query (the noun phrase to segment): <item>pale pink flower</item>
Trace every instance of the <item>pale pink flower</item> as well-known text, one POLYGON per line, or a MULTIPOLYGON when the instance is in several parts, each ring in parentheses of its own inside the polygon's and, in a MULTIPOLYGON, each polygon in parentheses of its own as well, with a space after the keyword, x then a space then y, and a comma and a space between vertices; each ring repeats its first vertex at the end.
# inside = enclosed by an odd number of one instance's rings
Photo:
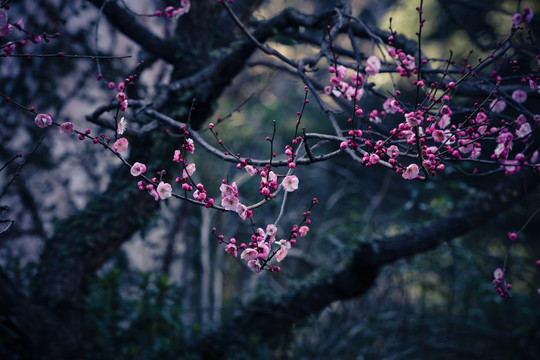
POLYGON ((286 256, 288 252, 288 251, 291 247, 291 243, 288 241, 283 239, 278 241, 277 240, 276 244, 280 245, 280 249, 276 252, 276 260, 277 262, 281 262, 286 256))
POLYGON ((369 156, 369 161, 372 165, 376 165, 380 160, 380 158, 377 154, 373 153, 369 156))
POLYGON ((268 180, 269 182, 276 181, 277 181, 277 175, 272 171, 271 170, 268 174, 268 180))
POLYGON ((157 191, 161 200, 167 199, 167 198, 171 197, 172 193, 172 187, 169 183, 165 183, 162 181, 158 184, 157 191))
POLYGON ((237 248, 235 244, 230 243, 225 246, 225 250, 231 257, 236 258, 237 256, 237 252, 238 252, 237 248))
POLYGON ((402 174, 402 177, 405 179, 409 180, 416 179, 419 173, 419 168, 416 164, 412 164, 408 166, 402 174))
POLYGON ((520 89, 516 89, 518 90, 513 91, 512 95, 512 99, 517 102, 519 103, 523 103, 527 100, 527 96, 526 92, 520 89))
POLYGON ((371 75, 371 76, 375 75, 380 72, 379 71, 381 67, 381 64, 379 58, 375 56, 370 56, 366 61, 367 65, 365 69, 366 74, 371 75))
POLYGON ((498 280, 502 280, 503 276, 504 278, 504 273, 502 269, 498 268, 496 269, 495 269, 493 274, 494 278, 494 279, 498 280))
POLYGON ((324 89, 324 93, 327 95, 331 95, 332 93, 332 87, 330 86, 325 86, 324 89))
POLYGON ((239 202, 238 198, 234 196, 224 196, 226 197, 222 197, 222 205, 226 210, 235 211, 236 211, 238 206, 239 202))
POLYGON ((142 163, 138 162, 135 162, 131 168, 130 172, 132 176, 138 176, 146 172, 146 165, 142 163))
POLYGON ((494 113, 499 113, 505 110, 506 106, 506 104, 504 100, 500 99, 496 99, 491 102, 490 107, 491 111, 496 112, 494 113))
POLYGON ((343 65, 339 65, 337 69, 337 77, 341 80, 345 78, 346 78, 347 74, 347 70, 343 65))
POLYGON ((423 114, 421 111, 411 112, 410 112, 404 115, 408 125, 412 127, 420 125, 424 119, 423 114))
POLYGON ((118 153, 125 152, 128 148, 129 144, 127 139, 125 138, 118 138, 113 145, 113 150, 118 153))
POLYGON ((515 133, 517 138, 523 138, 531 134, 532 130, 532 129, 529 123, 524 123, 517 129, 515 133))
POLYGON ((481 124, 487 121, 488 121, 488 119, 487 115, 483 112, 478 112, 475 118, 475 122, 478 124, 481 124))
POLYGON ((441 116, 441 118, 437 124, 440 129, 444 129, 450 125, 451 120, 451 116, 449 114, 445 114, 441 116))
POLYGON ((512 17, 512 22, 514 25, 518 25, 522 23, 523 21, 523 16, 519 13, 515 13, 512 17))
POLYGON ((397 146, 395 145, 391 145, 386 151, 387 155, 392 158, 397 158, 395 157, 399 156, 399 150, 397 146))
POLYGON ((433 140, 440 143, 444 142, 446 138, 444 131, 440 130, 436 130, 432 132, 433 140))
POLYGON ((223 197, 238 197, 238 190, 235 182, 234 182, 230 185, 226 184, 222 184, 220 187, 221 195, 223 197))
POLYGON ((122 101, 121 105, 121 109, 124 113, 127 110, 128 106, 128 101, 127 99, 123 101, 122 101))
POLYGON ((248 210, 247 206, 243 205, 245 204, 238 203, 235 210, 242 220, 244 220, 247 218, 248 210))
POLYGON ((256 249, 252 248, 246 248, 241 254, 241 259, 244 260, 249 261, 255 259, 257 259, 258 255, 258 251, 256 249))
POLYGON ((260 273, 261 271, 261 266, 258 260, 251 260, 249 261, 248 262, 248 266, 252 271, 256 273, 260 273))
POLYGON ((125 131, 127 127, 127 120, 123 117, 122 117, 117 126, 117 133, 120 135, 124 134, 125 131))
POLYGON ((70 122, 64 122, 64 123, 60 125, 59 129, 60 133, 67 135, 75 133, 74 132, 74 125, 70 122))
POLYGON ((192 164, 188 164, 183 171, 182 177, 184 178, 182 179, 187 179, 193 175, 196 170, 196 166, 193 162, 192 164))
POLYGON ((174 163, 175 162, 180 162, 181 156, 181 151, 179 150, 175 150, 173 158, 174 163))
POLYGON ((295 175, 289 175, 291 176, 286 176, 283 180, 281 185, 282 185, 285 191, 290 192, 291 192, 297 189, 298 187, 299 180, 298 179, 295 175))
POLYGON ((254 167, 251 165, 246 165, 245 168, 246 172, 251 176, 256 175, 258 172, 258 170, 254 167))
POLYGON ((194 153, 194 143, 193 139, 189 138, 186 140, 185 146, 184 144, 186 150, 192 154, 194 153))
POLYGON ((38 127, 43 128, 47 127, 51 125, 52 125, 52 120, 51 115, 47 114, 38 114, 35 119, 35 123, 38 127))
POLYGON ((383 108, 387 114, 388 113, 393 114, 399 111, 401 108, 398 101, 396 101, 398 100, 387 98, 383 104, 383 108))
POLYGON ((307 226, 301 226, 298 231, 298 233, 301 237, 306 236, 309 230, 309 227, 307 226))
POLYGON ((266 228, 266 235, 270 237, 271 238, 275 237, 275 236, 277 233, 277 227, 273 224, 268 224, 266 228))

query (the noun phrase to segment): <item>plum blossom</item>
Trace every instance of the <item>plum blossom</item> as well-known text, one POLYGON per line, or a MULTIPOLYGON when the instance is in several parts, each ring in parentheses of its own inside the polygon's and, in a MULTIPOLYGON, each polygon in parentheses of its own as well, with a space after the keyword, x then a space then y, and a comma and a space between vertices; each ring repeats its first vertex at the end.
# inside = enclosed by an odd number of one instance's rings
POLYGON ((162 181, 158 184, 157 191, 161 200, 167 199, 167 198, 171 197, 172 193, 172 188, 170 184, 169 183, 165 183, 162 181))
POLYGON ((52 125, 52 119, 50 114, 38 114, 35 119, 35 123, 38 127, 43 128, 47 127, 51 125, 52 125))
POLYGON ((299 228, 298 233, 301 237, 306 236, 309 230, 309 227, 304 225, 299 228))
POLYGON ((419 167, 415 164, 410 164, 405 170, 402 175, 403 178, 409 180, 415 179, 418 176, 419 172, 419 167))
POLYGON ((531 134, 532 130, 532 129, 529 123, 525 123, 521 125, 518 128, 515 133, 517 138, 522 139, 520 138, 524 138, 530 134, 531 134))
POLYGON ((491 102, 490 107, 491 111, 496 112, 494 113, 499 113, 504 111, 506 107, 506 105, 505 101, 499 98, 500 99, 496 99, 491 102))
POLYGON ((379 58, 375 56, 370 56, 366 61, 367 65, 365 69, 366 74, 367 74, 371 76, 378 74, 381 67, 381 64, 379 58))
POLYGON ((194 148, 194 143, 193 139, 189 138, 186 140, 184 147, 185 146, 186 151, 191 152, 189 153, 193 154, 195 149, 194 148))
POLYGON ((388 113, 393 114, 399 111, 401 108, 398 101, 396 101, 398 100, 387 98, 383 104, 383 109, 388 113))
POLYGON ((125 131, 127 126, 127 120, 123 117, 122 117, 117 126, 117 133, 120 135, 124 134, 125 131))
POLYGON ((251 176, 256 175, 258 172, 258 170, 254 167, 251 165, 246 165, 245 168, 246 172, 251 176))
POLYGON ((446 138, 445 132, 441 130, 436 130, 432 132, 432 136, 434 141, 440 143, 444 142, 446 138))
POLYGON ((261 266, 258 260, 251 260, 249 261, 248 262, 248 266, 252 271, 256 273, 260 273, 261 271, 261 266))
POLYGON ((127 99, 123 101, 122 101, 121 105, 121 109, 123 112, 127 111, 128 105, 128 101, 127 99))
POLYGON ((299 180, 298 179, 295 175, 289 175, 284 178, 281 185, 282 185, 285 191, 290 192, 291 192, 297 189, 298 187, 299 180))
POLYGON ((512 99, 517 102, 519 103, 523 103, 527 100, 527 96, 526 92, 520 89, 516 89, 518 90, 513 91, 512 95, 512 99))
POLYGON ((241 259, 244 260, 249 261, 255 259, 257 259, 258 255, 258 251, 256 249, 252 248, 246 248, 241 254, 241 259))
POLYGON ((183 179, 187 179, 193 175, 196 170, 196 165, 193 163, 186 165, 183 171, 182 176, 183 179))
POLYGON ((231 257, 236 258, 237 256, 238 251, 236 246, 234 243, 230 243, 225 246, 225 250, 231 257))
POLYGON ((227 210, 232 211, 236 211, 238 207, 239 203, 240 205, 238 198, 234 196, 224 196, 226 197, 222 197, 222 200, 221 205, 227 210))
POLYGON ((132 166, 130 171, 131 175, 136 177, 146 172, 146 165, 142 163, 138 162, 135 162, 132 166))
POLYGON ((248 217, 248 208, 244 204, 238 203, 235 210, 243 221, 244 220, 248 217))
POLYGON ((273 224, 268 224, 266 228, 266 235, 268 236, 270 243, 274 239, 277 233, 277 227, 273 224))
POLYGON ((524 7, 523 21, 527 23, 530 23, 533 17, 533 11, 531 8, 527 7, 525 9, 524 7))
POLYGON ((276 260, 277 262, 281 262, 286 256, 288 252, 288 251, 291 247, 291 245, 290 241, 283 239, 278 241, 277 240, 276 244, 280 245, 280 249, 276 252, 276 260))
POLYGON ((60 133, 67 135, 75 133, 74 132, 74 125, 70 122, 64 122, 64 123, 60 125, 59 129, 60 133))
POLYGON ((129 146, 128 140, 125 138, 118 138, 113 145, 113 150, 118 153, 125 152, 128 148, 128 144, 129 146))
POLYGON ((391 145, 386 151, 387 155, 392 158, 397 158, 395 157, 399 156, 399 150, 396 145, 391 145))

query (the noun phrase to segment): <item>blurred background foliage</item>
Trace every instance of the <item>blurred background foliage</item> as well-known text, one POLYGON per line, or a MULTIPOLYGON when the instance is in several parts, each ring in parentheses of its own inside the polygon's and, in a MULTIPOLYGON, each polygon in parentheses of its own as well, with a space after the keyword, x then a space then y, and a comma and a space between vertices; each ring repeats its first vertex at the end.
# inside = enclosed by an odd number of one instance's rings
MULTIPOLYGON (((312 230, 287 257, 281 273, 255 276, 238 261, 223 255, 223 247, 206 233, 213 225, 227 237, 248 238, 251 232, 233 214, 209 213, 188 204, 166 203, 150 228, 142 229, 103 269, 87 280, 84 352, 80 359, 176 359, 192 338, 234 314, 238 305, 254 297, 286 292, 304 280, 318 277, 348 259, 352 245, 409 230, 452 211, 489 185, 499 182, 502 176, 472 177, 453 169, 427 183, 407 183, 382 168, 359 168, 344 157, 297 170, 302 192, 290 194, 287 215, 281 226, 283 233, 300 220, 311 199, 302 194, 314 194, 321 203, 314 209, 312 230)), ((534 265, 540 254, 538 217, 521 232, 517 243, 510 245, 506 233, 525 223, 540 201, 538 191, 521 204, 472 233, 430 252, 384 267, 375 287, 363 298, 337 302, 272 343, 250 338, 232 359, 540 359, 540 272, 534 265), (491 285, 493 269, 504 265, 507 254, 507 278, 513 283, 512 299, 500 299, 491 285)), ((81 207, 111 180, 108 174, 117 163, 87 142, 72 143, 56 135, 46 138, 7 198, 17 223, 0 242, 0 262, 24 292, 29 277, 35 272, 44 238, 53 231, 53 221, 81 207)), ((210 123, 232 112, 232 116, 217 125, 222 140, 234 151, 253 158, 267 158, 270 147, 263 139, 272 133, 274 119, 277 127, 275 149, 282 149, 293 137, 295 123, 304 98, 303 85, 296 77, 262 65, 263 57, 257 54, 220 99, 210 123)), ((113 98, 96 79, 95 64, 82 61, 2 58, 0 89, 24 103, 59 115, 58 121, 68 120, 98 133, 104 130, 86 122, 84 115, 113 98)), ((434 58, 446 58, 449 47, 461 58, 473 48, 485 57, 487 48, 505 37, 517 1, 440 1, 425 1, 424 52, 434 58)), ((31 47, 32 52, 93 54, 96 11, 84 1, 58 2, 27 0, 11 3, 10 17, 15 18, 31 7, 40 13, 24 17, 26 28, 62 33, 61 39, 31 47)), ((354 1, 355 12, 369 25, 386 29, 391 16, 393 29, 413 39, 417 21, 416 0, 354 1)), ((40 137, 30 117, 4 105, 0 109, 0 158, 32 147, 40 137)), ((110 29, 105 20, 100 21, 99 49, 103 54, 132 55, 131 60, 102 62, 104 78, 122 80, 143 56, 134 43, 110 29)), ((234 165, 223 164, 200 149, 191 159, 197 164, 197 175, 208 188, 219 186, 219 179, 228 175, 244 187, 258 187, 256 181, 236 172, 234 165)), ((170 66, 150 59, 135 92, 144 97, 158 96, 173 72, 170 66)), ((268 19, 286 5, 308 12, 332 6, 334 2, 267 0, 255 16, 268 19)), ((8 318, 0 318, 0 359, 21 350, 18 334, 9 332, 8 318)), ((302 124, 310 133, 331 131, 322 113, 313 103, 303 115, 302 124)), ((290 37, 272 44, 293 57, 310 49, 290 37)), ((256 212, 255 220, 262 226, 270 222, 279 210, 276 202, 256 212)), ((169 2, 130 2, 142 12, 165 7, 169 2)), ((361 107, 380 108, 380 100, 368 97, 361 107)), ((166 23, 152 23, 156 30, 165 33, 172 31, 166 23)), ((539 14, 538 4, 521 2, 539 14)), ((163 140, 176 141, 174 135, 160 135, 163 140)), ((320 81, 324 83, 328 72, 320 70, 320 81)), ((363 49, 369 54, 373 46, 365 42, 363 49)), ((248 193, 239 192, 241 199, 251 200, 248 193)), ((196 354, 186 354, 185 359, 197 359, 196 354)), ((538 35, 538 17, 533 24, 538 35)))

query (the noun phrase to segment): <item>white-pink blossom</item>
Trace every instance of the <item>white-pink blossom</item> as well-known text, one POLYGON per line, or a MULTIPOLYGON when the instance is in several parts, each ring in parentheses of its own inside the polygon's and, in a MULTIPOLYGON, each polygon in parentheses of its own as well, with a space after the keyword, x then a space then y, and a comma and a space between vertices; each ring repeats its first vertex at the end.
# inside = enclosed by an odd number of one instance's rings
POLYGON ((135 162, 131 168, 130 172, 132 176, 138 176, 146 172, 146 165, 142 163, 138 162, 135 162))
POLYGON ((409 180, 416 179, 419 173, 419 168, 416 164, 412 164, 408 166, 402 174, 402 177, 405 179, 409 180))
POLYGON ((374 56, 370 56, 366 61, 367 65, 365 69, 366 74, 371 75, 371 76, 375 75, 380 72, 379 71, 381 67, 381 63, 378 57, 374 56))
POLYGON ((161 200, 167 199, 167 198, 171 197, 172 193, 172 186, 168 183, 162 181, 158 184, 157 191, 161 200))
POLYGON ((257 259, 258 255, 258 251, 256 249, 252 248, 246 248, 241 254, 241 259, 244 260, 249 261, 255 259, 257 259))
POLYGON ((118 121, 117 129, 117 133, 120 135, 124 134, 125 131, 127 127, 127 121, 123 116, 119 122, 118 121))
POLYGON ((119 153, 124 152, 128 149, 129 143, 127 139, 125 138, 118 138, 120 139, 116 140, 112 147, 115 152, 119 153))
POLYGON ((38 127, 43 128, 47 127, 51 125, 52 125, 52 120, 51 115, 47 114, 38 114, 35 118, 35 123, 38 127))
POLYGON ((527 96, 526 92, 520 89, 516 89, 518 90, 513 91, 512 95, 512 99, 517 102, 519 103, 523 103, 527 100, 527 96))
POLYGON ((288 192, 291 192, 297 189, 298 187, 299 182, 298 178, 294 175, 289 175, 284 178, 281 185, 282 185, 283 189, 288 192))

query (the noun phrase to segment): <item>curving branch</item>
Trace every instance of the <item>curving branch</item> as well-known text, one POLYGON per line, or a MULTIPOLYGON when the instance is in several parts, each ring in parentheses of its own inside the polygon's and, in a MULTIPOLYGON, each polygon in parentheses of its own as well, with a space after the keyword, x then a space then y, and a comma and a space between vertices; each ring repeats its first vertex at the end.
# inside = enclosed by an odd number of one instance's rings
POLYGON ((373 239, 364 243, 357 245, 348 263, 333 273, 300 286, 293 292, 277 296, 265 295, 257 298, 241 307, 233 318, 218 328, 202 335, 188 350, 197 351, 203 359, 222 358, 228 351, 244 344, 247 337, 253 337, 267 341, 290 330, 294 324, 320 311, 333 302, 361 296, 367 292, 374 283, 380 268, 385 265, 435 248, 441 244, 473 231, 480 225, 487 223, 534 191, 540 182, 540 176, 531 172, 517 182, 515 177, 509 177, 490 192, 479 195, 454 212, 440 219, 411 231, 406 231, 399 235, 380 239, 373 239))

